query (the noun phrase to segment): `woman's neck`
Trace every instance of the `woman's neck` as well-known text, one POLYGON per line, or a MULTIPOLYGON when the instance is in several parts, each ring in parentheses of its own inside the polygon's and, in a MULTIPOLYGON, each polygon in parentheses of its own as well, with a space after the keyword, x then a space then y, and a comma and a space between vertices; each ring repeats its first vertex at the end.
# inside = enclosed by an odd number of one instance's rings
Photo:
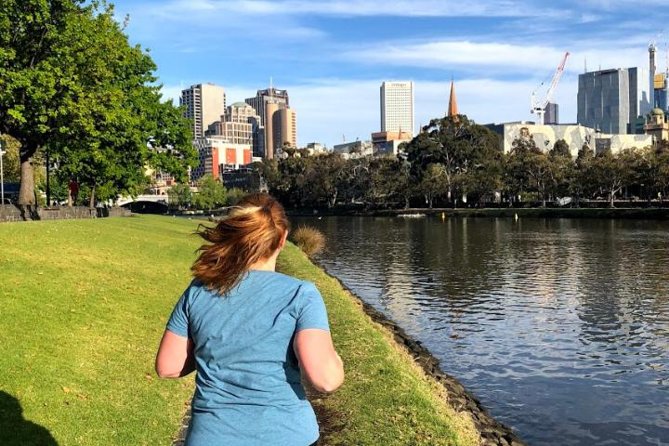
POLYGON ((272 256, 266 259, 262 259, 256 262, 249 266, 249 270, 273 271, 277 270, 276 269, 276 264, 277 256, 272 256))

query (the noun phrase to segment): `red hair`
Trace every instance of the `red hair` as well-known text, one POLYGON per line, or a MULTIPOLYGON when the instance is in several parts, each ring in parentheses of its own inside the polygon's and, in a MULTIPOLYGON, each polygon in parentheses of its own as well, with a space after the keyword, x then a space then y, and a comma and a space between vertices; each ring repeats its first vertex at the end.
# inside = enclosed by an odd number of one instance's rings
POLYGON ((270 257, 281 245, 282 238, 289 228, 289 223, 282 205, 275 199, 267 194, 256 193, 245 196, 214 228, 201 225, 196 233, 209 243, 199 247, 199 256, 191 268, 193 276, 209 288, 224 294, 236 285, 252 264, 270 257))

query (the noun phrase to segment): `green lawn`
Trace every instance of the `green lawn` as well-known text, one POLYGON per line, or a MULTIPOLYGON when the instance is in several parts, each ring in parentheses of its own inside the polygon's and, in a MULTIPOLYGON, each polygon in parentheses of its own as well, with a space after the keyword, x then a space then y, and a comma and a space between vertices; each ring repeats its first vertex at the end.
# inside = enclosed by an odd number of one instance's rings
MULTIPOLYGON (((163 217, 143 217, 0 224, 0 445, 168 445, 176 433, 192 391, 192 380, 158 380, 153 371, 153 357, 173 303, 190 280, 189 268, 200 240, 190 235, 197 225, 194 221, 163 217)), ((328 444, 357 445, 407 445, 476 444, 476 437, 468 420, 457 416, 439 398, 439 388, 418 371, 407 354, 393 346, 385 332, 370 322, 352 298, 294 247, 290 245, 279 260, 282 271, 315 281, 324 294, 329 310, 335 341, 346 365, 347 383, 333 396, 316 401, 330 416, 329 424, 339 431, 326 440, 328 444)))

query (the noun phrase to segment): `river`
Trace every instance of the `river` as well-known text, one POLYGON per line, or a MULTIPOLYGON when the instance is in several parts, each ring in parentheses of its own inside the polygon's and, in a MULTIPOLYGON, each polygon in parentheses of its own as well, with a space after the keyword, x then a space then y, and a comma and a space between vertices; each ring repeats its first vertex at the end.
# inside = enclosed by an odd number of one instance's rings
POLYGON ((442 369, 462 382, 497 419, 513 428, 528 445, 592 446, 617 445, 669 445, 669 222, 620 220, 445 218, 436 217, 417 218, 337 217, 293 218, 293 225, 307 224, 321 229, 327 235, 328 247, 317 259, 364 300, 402 326, 412 338, 420 340, 440 361, 442 369))

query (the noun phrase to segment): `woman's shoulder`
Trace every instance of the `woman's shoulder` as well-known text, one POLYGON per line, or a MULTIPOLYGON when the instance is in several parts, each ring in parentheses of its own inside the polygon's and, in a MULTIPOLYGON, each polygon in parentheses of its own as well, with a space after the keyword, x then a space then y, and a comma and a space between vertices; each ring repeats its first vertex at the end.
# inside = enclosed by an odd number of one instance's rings
POLYGON ((308 292, 318 291, 315 284, 309 281, 300 279, 280 272, 274 271, 250 270, 248 275, 249 280, 262 282, 286 289, 294 289, 295 291, 308 292))

